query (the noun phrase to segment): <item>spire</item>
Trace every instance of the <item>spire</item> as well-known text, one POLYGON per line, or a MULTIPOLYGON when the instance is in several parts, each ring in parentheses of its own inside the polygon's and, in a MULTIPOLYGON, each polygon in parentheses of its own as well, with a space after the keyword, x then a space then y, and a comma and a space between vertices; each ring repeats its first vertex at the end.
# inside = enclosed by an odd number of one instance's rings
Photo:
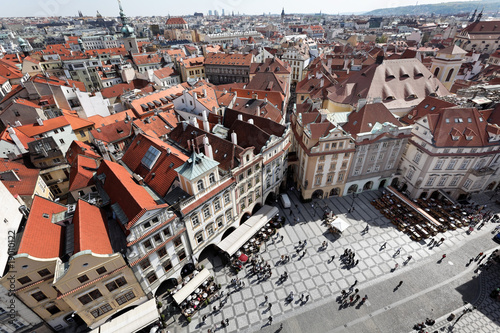
POLYGON ((481 19, 483 14, 484 6, 483 8, 479 14, 477 15, 476 22, 479 22, 481 19))
POLYGON ((475 21, 475 17, 477 12, 477 7, 474 12, 471 17, 470 16, 469 22, 473 22, 475 21))

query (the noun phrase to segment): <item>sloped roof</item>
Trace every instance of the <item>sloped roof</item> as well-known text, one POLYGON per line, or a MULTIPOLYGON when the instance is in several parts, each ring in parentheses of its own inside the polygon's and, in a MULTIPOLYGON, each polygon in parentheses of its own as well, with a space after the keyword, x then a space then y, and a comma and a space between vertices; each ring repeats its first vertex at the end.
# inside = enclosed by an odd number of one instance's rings
POLYGON ((348 122, 342 126, 343 130, 349 133, 355 138, 358 134, 372 131, 376 123, 391 123, 398 127, 402 127, 402 125, 387 108, 383 103, 374 103, 372 104, 367 104, 360 109, 361 110, 351 112, 348 116, 348 122))
POLYGON ((236 98, 235 102, 232 108, 233 109, 249 115, 267 118, 279 123, 282 121, 282 115, 280 110, 273 105, 263 100, 256 99, 242 98, 236 98))
POLYGON ((291 74, 291 69, 289 64, 283 61, 276 57, 272 57, 274 58, 269 58, 265 59, 264 63, 252 63, 250 69, 250 74, 254 74, 258 72, 272 72, 276 74, 282 75, 291 74))
POLYGON ((430 96, 428 96, 425 98, 406 115, 400 118, 401 121, 407 124, 412 124, 416 121, 429 113, 437 112, 441 109, 455 106, 455 104, 430 96))
POLYGON ((281 93, 286 95, 287 89, 287 83, 277 77, 275 73, 271 72, 257 72, 250 82, 246 86, 246 90, 276 91, 281 93))
POLYGON ((499 34, 500 30, 499 28, 500 24, 500 21, 481 21, 477 22, 474 22, 467 26, 464 30, 470 34, 499 34))
POLYGON ((43 259, 56 258, 60 256, 63 246, 63 227, 56 224, 52 223, 52 215, 67 211, 67 207, 39 196, 35 196, 19 247, 18 254, 26 253, 34 257, 43 259))
POLYGON ((207 157, 203 154, 199 154, 195 152, 193 152, 190 158, 181 166, 175 169, 178 173, 187 179, 192 180, 200 176, 217 167, 219 164, 218 162, 207 157))
POLYGON ((97 161, 95 159, 82 155, 78 155, 74 161, 71 166, 70 172, 69 183, 69 191, 73 191, 81 189, 90 186, 94 184, 93 176, 99 166, 97 161))
POLYGON ((91 131, 92 136, 96 139, 104 142, 111 143, 123 140, 133 135, 132 121, 123 120, 115 123, 112 123, 103 127, 98 128, 91 131))
POLYGON ((70 145, 65 157, 69 164, 71 165, 76 158, 80 155, 88 157, 94 159, 99 159, 102 157, 98 154, 97 154, 91 146, 83 142, 76 140, 74 140, 70 145))
POLYGON ((436 147, 478 147, 490 145, 486 128, 488 124, 477 109, 471 108, 449 107, 451 108, 444 108, 439 112, 426 115, 428 120, 429 128, 433 136, 436 147), (465 133, 472 133, 478 134, 473 136, 472 140, 467 140, 465 133), (458 140, 452 140, 452 134, 458 136, 458 140))
POLYGON ((131 171, 143 177, 145 183, 149 185, 156 193, 163 197, 171 187, 177 175, 176 169, 185 163, 189 159, 186 155, 173 146, 158 139, 142 134, 138 134, 122 158, 122 162, 126 164, 131 171), (161 152, 157 160, 151 169, 147 169, 141 162, 151 145, 161 152))
POLYGON ((40 170, 33 168, 33 169, 26 167, 22 160, 15 160, 11 161, 7 159, 0 159, 0 179, 5 186, 13 196, 21 195, 24 196, 33 196, 38 181, 40 170), (15 178, 12 172, 16 174, 15 175, 19 180, 15 178))
POLYGON ((438 51, 438 54, 445 54, 454 55, 463 54, 467 54, 467 51, 464 50, 458 46, 454 44, 438 51))
POLYGON ((113 250, 109 238, 107 225, 107 221, 103 212, 97 207, 90 204, 83 200, 78 200, 73 219, 74 229, 74 252, 76 253, 87 250, 91 250, 95 254, 113 254, 113 250))
POLYGON ((341 83, 329 89, 330 92, 328 98, 333 101, 342 104, 356 105, 360 98, 366 99, 381 98, 389 110, 410 107, 420 103, 427 95, 436 94, 439 96, 448 95, 448 91, 436 77, 417 59, 397 59, 395 60, 386 60, 381 64, 374 64, 352 75, 341 83), (416 97, 408 96, 404 85, 411 87, 416 97), (400 75, 402 69, 409 76, 404 76, 400 75))
POLYGON ((250 67, 252 60, 253 55, 249 54, 237 54, 215 53, 208 53, 205 59, 205 65, 212 65, 235 66, 246 66, 250 67))
POLYGON ((179 17, 170 17, 172 18, 168 18, 166 22, 166 25, 183 25, 188 23, 183 19, 185 18, 179 17))
POLYGON ((143 209, 157 205, 149 193, 141 186, 135 183, 131 176, 124 167, 116 163, 110 161, 104 160, 101 164, 97 172, 97 175, 105 174, 106 176, 103 187, 113 203, 118 203, 126 215, 129 221, 134 219, 143 209))
POLYGON ((16 129, 24 134, 29 137, 33 137, 61 127, 70 126, 69 122, 65 116, 62 116, 54 118, 48 119, 43 121, 43 125, 39 125, 38 123, 25 125, 16 127, 16 129))

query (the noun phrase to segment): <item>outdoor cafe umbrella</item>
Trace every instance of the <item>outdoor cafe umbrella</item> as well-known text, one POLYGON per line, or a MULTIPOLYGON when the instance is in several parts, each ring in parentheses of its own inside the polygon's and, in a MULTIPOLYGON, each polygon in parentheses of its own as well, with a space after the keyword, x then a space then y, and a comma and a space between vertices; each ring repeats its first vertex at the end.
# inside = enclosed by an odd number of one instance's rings
POLYGON ((238 259, 242 262, 244 263, 245 262, 248 260, 248 256, 244 254, 241 254, 238 259))

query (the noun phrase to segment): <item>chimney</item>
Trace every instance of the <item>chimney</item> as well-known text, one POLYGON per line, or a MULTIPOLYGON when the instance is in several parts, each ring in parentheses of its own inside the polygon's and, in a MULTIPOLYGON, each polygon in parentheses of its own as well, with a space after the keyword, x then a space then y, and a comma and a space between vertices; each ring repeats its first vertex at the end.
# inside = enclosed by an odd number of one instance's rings
POLYGON ((258 106, 257 109, 257 115, 260 116, 261 110, 260 106, 258 106))
POLYGON ((237 119, 241 121, 243 121, 243 117, 242 114, 238 114, 237 119))
POLYGON ((320 87, 323 88, 324 86, 324 78, 321 78, 320 83, 320 87))
POLYGON ((254 120, 253 119, 249 119, 248 122, 248 123, 253 125, 254 124, 254 120))
POLYGON ((15 132, 14 128, 10 127, 8 127, 8 132, 11 138, 14 142, 16 146, 20 151, 23 154, 27 152, 27 151, 22 143, 17 136, 16 132, 15 132))
POLYGON ((206 132, 210 132, 210 126, 208 120, 206 116, 206 112, 204 109, 203 114, 203 128, 206 132))
POLYGON ((206 98, 207 96, 207 91, 204 87, 202 90, 202 92, 204 97, 206 98))
POLYGON ((236 145, 237 145, 237 135, 233 130, 233 133, 231 135, 231 139, 233 144, 236 145))
POLYGON ((361 97, 358 101, 356 111, 357 112, 364 107, 367 103, 367 99, 361 99, 361 97))
POLYGON ((44 124, 42 119, 41 118, 37 118, 37 122, 39 126, 43 126, 43 124, 44 124))
POLYGON ((203 139, 204 149, 205 156, 211 159, 213 159, 213 153, 211 145, 210 145, 208 137, 205 135, 203 139))

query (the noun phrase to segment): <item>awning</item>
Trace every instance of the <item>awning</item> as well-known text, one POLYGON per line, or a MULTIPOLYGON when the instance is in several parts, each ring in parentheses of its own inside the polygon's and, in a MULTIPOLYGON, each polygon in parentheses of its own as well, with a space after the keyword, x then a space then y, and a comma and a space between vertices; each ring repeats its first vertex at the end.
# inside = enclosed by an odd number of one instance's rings
POLYGON ((189 282, 173 295, 174 300, 178 304, 180 304, 194 291, 206 280, 210 277, 210 272, 205 268, 192 278, 189 282))
POLYGON ((126 332, 135 332, 140 330, 159 320, 159 314, 157 309, 156 300, 153 298, 131 310, 92 330, 91 333, 103 333, 126 332))
POLYGON ((440 223, 429 214, 415 204, 394 188, 392 186, 388 186, 387 189, 397 197, 404 203, 411 208, 417 212, 437 227, 441 227, 441 223, 440 223))
POLYGON ((217 245, 223 251, 227 253, 231 256, 235 253, 251 238, 268 222, 279 212, 278 208, 266 205, 264 205, 261 209, 248 219, 245 223, 241 225, 228 236, 217 245))
POLYGON ((342 232, 347 229, 350 225, 349 223, 342 218, 338 216, 331 224, 331 226, 342 232))

